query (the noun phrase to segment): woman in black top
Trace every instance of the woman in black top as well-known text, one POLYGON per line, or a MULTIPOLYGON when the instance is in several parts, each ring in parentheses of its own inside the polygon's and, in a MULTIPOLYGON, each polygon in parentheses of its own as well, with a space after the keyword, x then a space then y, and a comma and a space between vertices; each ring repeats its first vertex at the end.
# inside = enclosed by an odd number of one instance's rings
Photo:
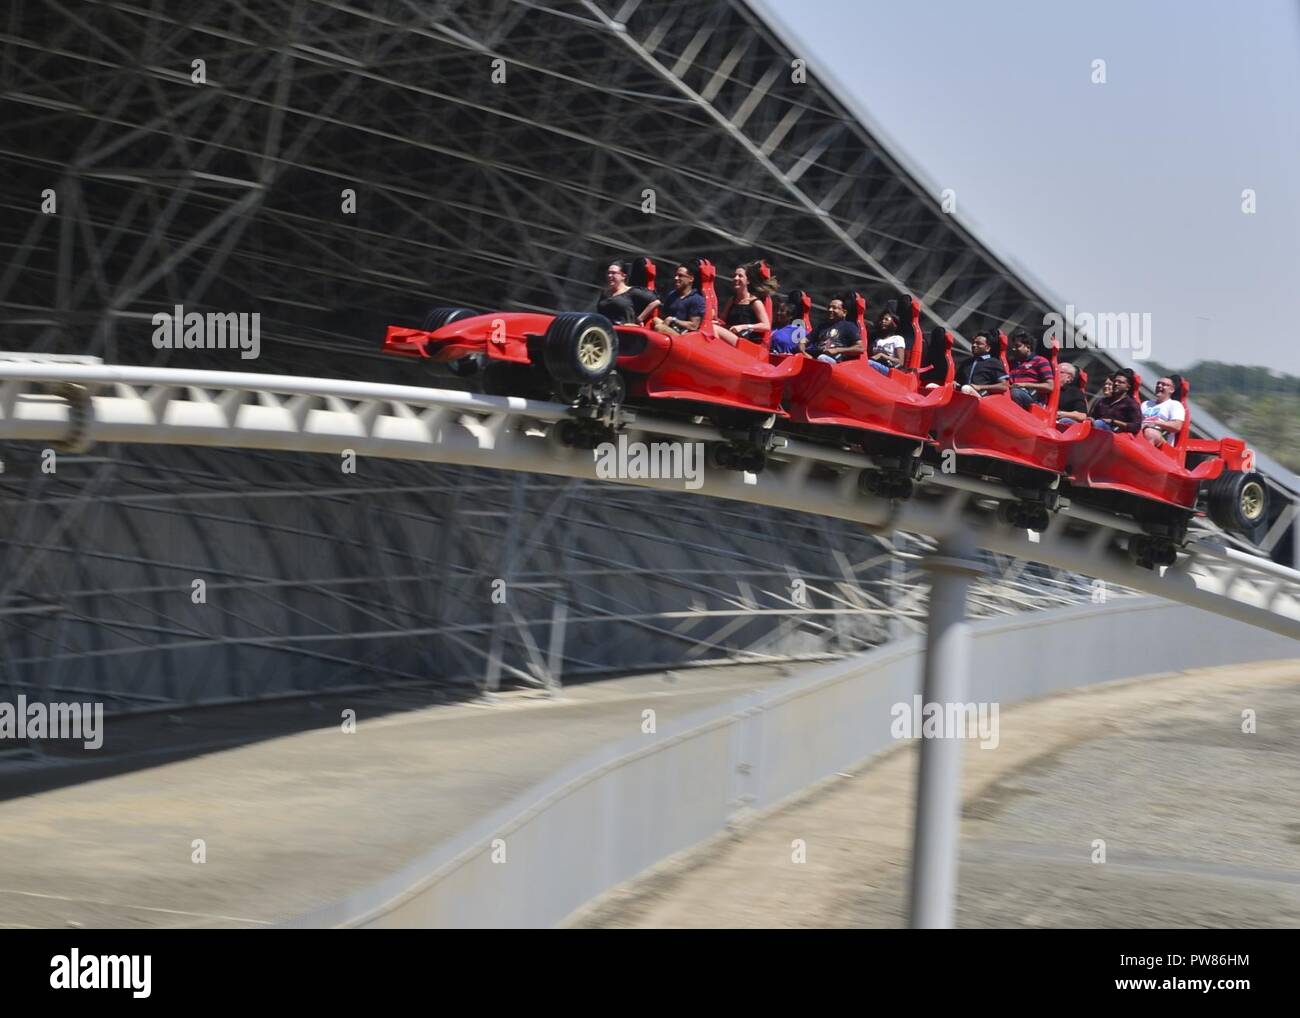
POLYGON ((733 273, 733 295, 721 313, 722 323, 714 322, 714 335, 734 346, 738 346, 740 337, 759 342, 771 327, 765 305, 765 297, 779 289, 779 284, 764 262, 760 261, 748 265, 737 267, 733 273))
POLYGON ((596 311, 614 324, 641 324, 659 299, 647 289, 629 286, 627 282, 627 268, 622 262, 613 262, 607 268, 606 277, 607 285, 597 302, 596 311))

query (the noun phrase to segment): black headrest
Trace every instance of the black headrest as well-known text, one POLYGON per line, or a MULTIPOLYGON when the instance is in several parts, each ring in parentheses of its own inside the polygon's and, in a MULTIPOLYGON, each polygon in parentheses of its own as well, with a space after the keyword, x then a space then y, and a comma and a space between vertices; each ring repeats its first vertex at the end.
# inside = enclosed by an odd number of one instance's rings
POLYGON ((894 316, 898 320, 900 328, 910 330, 912 322, 912 307, 913 297, 907 293, 899 293, 896 297, 887 302, 886 307, 894 316))
POLYGON ((927 335, 922 362, 922 366, 926 381, 941 384, 948 379, 948 358, 951 347, 951 335, 943 326, 933 326, 927 335))

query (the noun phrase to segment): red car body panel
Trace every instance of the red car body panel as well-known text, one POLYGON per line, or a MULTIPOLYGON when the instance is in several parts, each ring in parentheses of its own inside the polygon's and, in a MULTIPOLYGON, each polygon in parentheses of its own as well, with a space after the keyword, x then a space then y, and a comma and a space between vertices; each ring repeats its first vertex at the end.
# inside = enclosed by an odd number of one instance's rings
POLYGON ((456 321, 434 332, 392 326, 388 327, 383 348, 384 352, 429 358, 436 362, 444 362, 475 354, 486 354, 490 360, 527 364, 531 362, 527 345, 527 335, 543 335, 555 316, 549 314, 528 312, 491 312, 456 321))
MULTIPOLYGON (((937 410, 935 431, 939 446, 965 456, 978 456, 1061 475, 1068 470, 1071 449, 1092 432, 1091 421, 1076 422, 1062 432, 1056 426, 1059 397, 1059 375, 1055 372, 1056 352, 1053 348, 1050 359, 1056 383, 1046 406, 1034 402, 1027 411, 1015 402, 1010 391, 979 397, 956 391, 949 402, 937 410)), ((1006 349, 1006 337, 999 332, 1000 353, 1006 349)))
MULTIPOLYGON (((767 344, 744 341, 736 348, 714 335, 712 326, 717 313, 713 266, 704 260, 700 264, 701 288, 707 306, 700 330, 671 336, 640 325, 618 325, 615 332, 629 340, 633 353, 618 355, 617 366, 628 375, 630 393, 654 399, 678 399, 787 417, 781 403, 787 379, 799 371, 801 363, 771 364, 767 344)), ((555 316, 543 313, 491 312, 453 322, 434 332, 389 325, 383 348, 387 352, 444 362, 476 354, 486 354, 490 360, 531 365, 527 337, 543 336, 555 316)))
MULTIPOLYGON (((915 374, 895 370, 886 376, 873 369, 865 359, 856 359, 833 364, 802 357, 802 368, 787 388, 791 419, 800 423, 829 425, 873 431, 927 442, 933 425, 935 411, 953 397, 951 384, 922 393, 915 391, 915 374)), ((786 360, 800 359, 796 354, 786 360)))
POLYGON ((1175 448, 1170 442, 1159 449, 1141 435, 1094 430, 1072 453, 1070 483, 1079 487, 1118 491, 1186 509, 1195 509, 1200 482, 1217 479, 1225 468, 1221 458, 1208 458, 1190 472, 1183 466, 1187 450, 1175 448))
MULTIPOLYGON (((776 365, 769 362, 765 345, 743 341, 738 348, 701 330, 672 337, 656 334, 654 338, 668 343, 668 354, 644 378, 644 392, 651 398, 683 399, 788 416, 781 404, 787 379, 796 376, 807 362, 805 358, 786 358, 776 365)), ((631 372, 635 367, 620 356, 619 367, 631 372)))
POLYGON ((911 329, 913 336, 907 369, 891 369, 887 376, 869 364, 870 348, 865 299, 856 292, 853 296, 857 324, 867 355, 855 357, 833 364, 806 357, 802 371, 786 389, 792 420, 801 423, 830 425, 860 429, 927 442, 934 425, 935 411, 953 398, 952 382, 927 391, 921 390, 918 370, 922 347, 918 302, 911 300, 911 329))
POLYGON ((982 397, 972 396, 958 391, 936 412, 936 437, 941 448, 953 450, 960 455, 981 456, 1035 469, 1061 474, 1067 471, 1071 448, 1092 432, 1090 421, 1077 422, 1063 432, 1056 429, 1056 414, 1036 403, 1027 410, 1020 407, 1007 392, 982 397))
POLYGON ((1243 440, 1231 437, 1226 437, 1219 439, 1199 439, 1188 437, 1185 444, 1187 453, 1206 454, 1223 459, 1225 471, 1249 472, 1255 469, 1254 452, 1248 448, 1243 440))
POLYGON ((1118 433, 1096 430, 1075 451, 1071 461, 1070 483, 1077 487, 1116 491, 1190 510, 1196 507, 1200 483, 1218 478, 1225 469, 1240 469, 1247 456, 1245 443, 1238 439, 1227 438, 1214 442, 1190 439, 1191 415, 1186 403, 1188 387, 1185 380, 1179 396, 1184 408, 1184 418, 1177 436, 1158 448, 1140 434, 1118 433), (1189 471, 1185 466, 1189 450, 1213 454, 1189 471))

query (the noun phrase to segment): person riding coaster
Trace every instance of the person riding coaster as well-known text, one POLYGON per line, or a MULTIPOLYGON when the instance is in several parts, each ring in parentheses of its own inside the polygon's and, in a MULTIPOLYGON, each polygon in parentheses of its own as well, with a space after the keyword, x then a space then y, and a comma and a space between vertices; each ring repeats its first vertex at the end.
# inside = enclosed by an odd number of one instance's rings
MULTIPOLYGON (((862 452, 870 462, 858 479, 862 492, 893 499, 909 498, 915 482, 924 472, 920 457, 929 441, 936 411, 953 397, 952 381, 923 390, 919 373, 923 350, 919 323, 920 305, 909 295, 903 294, 893 303, 895 319, 909 323, 912 339, 905 363, 882 374, 877 363, 861 355, 842 360, 805 357, 802 371, 787 383, 786 404, 790 412, 790 429, 821 443, 830 442, 862 452)), ((866 301, 856 292, 848 300, 865 328, 866 301)), ((951 337, 943 334, 943 355, 951 375, 951 337)), ((855 329, 859 342, 864 334, 855 329)))
MULTIPOLYGON (((1005 523, 1041 530, 1062 494, 1136 520, 1145 531, 1129 543, 1136 562, 1152 566, 1173 561, 1192 515, 1203 508, 1221 528, 1255 539, 1268 519, 1266 481, 1255 471, 1253 454, 1239 438, 1192 439, 1186 413, 1179 434, 1157 446, 1140 432, 1144 414, 1123 401, 1139 380, 1123 371, 1106 380, 1111 393, 1094 403, 1088 419, 1075 421, 1078 411, 1062 410, 1055 348, 1050 349, 1052 393, 1023 410, 1008 390, 1004 335, 996 333, 1000 369, 971 369, 955 386, 950 334, 934 328, 923 359, 918 304, 904 296, 891 310, 912 329, 905 365, 881 371, 864 356, 831 363, 771 349, 768 341, 730 344, 713 329, 717 314, 713 265, 704 260, 685 265, 686 297, 698 278, 703 307, 695 329, 659 329, 659 311, 647 304, 645 324, 617 324, 593 312, 536 313, 434 308, 419 328, 388 326, 383 349, 463 376, 478 374, 487 393, 563 400, 571 413, 550 430, 562 443, 593 448, 631 418, 626 406, 698 423, 710 419, 724 435, 709 448, 712 465, 755 472, 788 440, 775 429, 866 456, 871 464, 858 475, 859 488, 876 496, 901 498, 942 453, 958 453, 942 470, 1002 479, 1015 495, 998 508, 1005 523)), ((795 291, 787 301, 806 333, 811 299, 795 291)), ((616 273, 607 293, 612 297, 624 292, 616 273)), ((865 325, 865 302, 850 301, 865 325)), ((644 261, 632 270, 653 275, 653 266, 644 261)))
MULTIPOLYGON (((454 365, 477 358, 482 364, 486 392, 559 399, 571 406, 572 418, 556 429, 562 442, 590 448, 608 439, 629 416, 624 405, 653 406, 655 411, 689 419, 709 418, 725 433, 714 463, 730 469, 762 470, 768 453, 777 443, 772 425, 787 414, 780 404, 786 378, 799 371, 800 363, 771 364, 766 343, 745 342, 734 347, 716 336, 717 307, 714 264, 704 259, 676 266, 674 291, 662 300, 657 318, 648 305, 646 324, 615 324, 597 313, 474 312, 463 308, 435 308, 420 329, 389 326, 384 351, 425 359, 435 365, 454 365)), ((607 293, 624 293, 616 278, 607 293)))
MULTIPOLYGON (((980 381, 963 382, 962 388, 936 414, 937 459, 942 467, 947 454, 955 454, 958 472, 996 478, 1009 486, 1014 497, 999 504, 999 518, 1015 527, 1043 532, 1060 500, 1060 485, 1067 469, 1070 449, 1093 430, 1090 421, 1073 423, 1063 431, 1056 429, 1061 379, 1055 368, 1057 350, 1054 342, 1049 345, 1045 376, 1050 375, 1050 385, 1042 402, 1026 397, 1031 390, 1016 391, 1009 381, 1013 373, 1005 355, 1007 344, 1005 332, 976 333, 997 342, 989 356, 1001 363, 1001 371, 992 370, 976 375, 973 366, 970 373, 980 381)), ((951 462, 943 469, 952 470, 951 462)))
POLYGON ((654 265, 648 258, 638 259, 639 271, 628 261, 615 261, 608 264, 606 271, 606 287, 602 292, 596 304, 596 311, 604 316, 613 324, 641 324, 652 318, 657 311, 660 302, 653 290, 654 274, 654 265), (638 275, 645 282, 634 282, 634 275, 638 275))
MULTIPOLYGON (((677 295, 666 300, 667 328, 649 337, 648 346, 640 358, 620 360, 619 371, 629 376, 629 395, 639 403, 654 402, 657 411, 673 408, 680 414, 712 420, 726 439, 709 447, 710 463, 718 468, 758 473, 765 467, 767 454, 784 442, 774 432, 775 421, 788 416, 780 403, 786 379, 800 371, 800 362, 786 358, 774 363, 769 354, 770 333, 764 320, 752 331, 754 341, 744 340, 719 325, 714 265, 705 258, 679 268, 677 295), (685 320, 675 310, 700 310, 700 305, 686 305, 694 279, 698 279, 703 315, 685 320), (724 333, 736 340, 734 346, 724 333)), ((759 261, 738 270, 732 282, 746 281, 742 296, 752 303, 769 299, 747 290, 750 275, 760 278, 760 291, 776 284, 765 262, 759 261)))
POLYGON ((1267 518, 1267 488, 1261 476, 1253 471, 1253 457, 1240 439, 1224 438, 1216 442, 1213 456, 1194 452, 1190 438, 1191 417, 1186 405, 1188 383, 1179 377, 1160 379, 1178 387, 1171 397, 1158 388, 1159 397, 1148 404, 1159 405, 1172 398, 1178 402, 1178 410, 1167 409, 1161 420, 1179 420, 1158 445, 1144 433, 1141 408, 1131 412, 1126 403, 1137 403, 1128 393, 1137 390, 1141 381, 1128 369, 1119 369, 1110 378, 1112 397, 1099 400, 1092 412, 1110 425, 1096 429, 1071 452, 1068 485, 1070 500, 1105 511, 1130 516, 1141 525, 1144 533, 1129 538, 1128 549, 1133 562, 1148 569, 1173 564, 1196 512, 1203 508, 1215 523, 1226 530, 1248 535, 1267 518), (1124 405, 1123 415, 1114 408, 1124 405))
POLYGON ((773 315, 771 294, 780 288, 766 261, 760 260, 748 265, 738 266, 733 273, 733 296, 723 308, 720 322, 715 322, 714 335, 735 347, 742 341, 768 342, 773 315))
POLYGON ((811 334, 811 316, 812 298, 803 290, 794 290, 777 302, 775 312, 775 326, 769 337, 769 356, 773 363, 778 363, 786 357, 794 355, 803 356, 811 334))

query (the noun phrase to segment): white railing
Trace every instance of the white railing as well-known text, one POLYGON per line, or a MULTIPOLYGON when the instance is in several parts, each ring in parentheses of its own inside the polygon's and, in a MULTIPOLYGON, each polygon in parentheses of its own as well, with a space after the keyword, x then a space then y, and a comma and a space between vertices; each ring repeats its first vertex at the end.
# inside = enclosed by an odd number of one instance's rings
MULTIPOLYGON (((70 363, 0 363, 0 439, 57 443, 79 450, 99 441, 272 449, 418 460, 600 480, 593 454, 561 445, 553 425, 568 414, 559 404, 427 388, 334 379, 70 363)), ((960 533, 985 549, 1047 564, 1181 602, 1300 639, 1300 573, 1206 538, 1190 543, 1175 565, 1154 571, 1137 567, 1120 547, 1120 539, 1135 528, 1129 520, 1073 506, 1056 513, 1043 534, 1013 529, 997 521, 991 501, 1004 491, 997 485, 936 473, 907 502, 892 502, 858 492, 858 470, 872 465, 867 457, 791 438, 760 475, 709 469, 694 493, 855 521, 878 530, 902 530, 941 538, 960 533)), ((706 442, 722 438, 712 427, 639 415, 628 429, 629 440, 677 439, 706 442)), ((613 482, 682 491, 681 480, 646 478, 613 482)))

